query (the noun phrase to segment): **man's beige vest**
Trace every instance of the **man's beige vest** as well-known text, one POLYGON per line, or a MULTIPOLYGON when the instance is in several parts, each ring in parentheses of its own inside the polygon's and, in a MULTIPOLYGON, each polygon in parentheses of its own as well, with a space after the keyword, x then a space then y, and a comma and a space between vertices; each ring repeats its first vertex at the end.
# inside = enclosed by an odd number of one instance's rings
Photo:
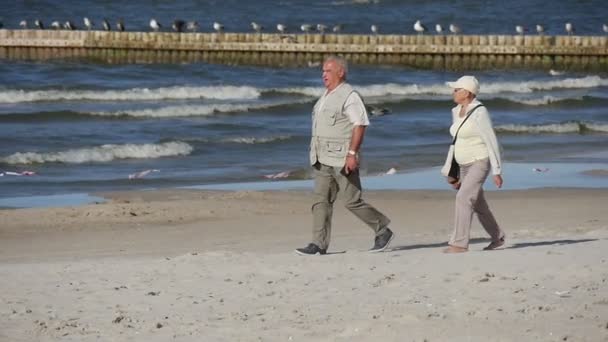
POLYGON ((322 98, 318 100, 313 109, 312 124, 312 136, 310 146, 310 162, 312 166, 318 162, 326 165, 336 167, 344 167, 345 161, 349 147, 354 125, 350 122, 348 117, 343 112, 344 105, 348 97, 354 90, 349 84, 344 83, 327 95, 322 102, 322 98))

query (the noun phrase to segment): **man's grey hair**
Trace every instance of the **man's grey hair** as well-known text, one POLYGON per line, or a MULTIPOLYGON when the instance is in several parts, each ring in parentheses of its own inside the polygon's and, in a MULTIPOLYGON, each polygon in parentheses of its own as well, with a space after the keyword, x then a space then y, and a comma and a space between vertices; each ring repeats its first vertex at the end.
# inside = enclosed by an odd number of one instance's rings
POLYGON ((330 61, 332 61, 339 65, 344 71, 344 77, 345 75, 345 78, 348 73, 348 64, 346 60, 342 57, 338 56, 332 56, 334 55, 327 57, 324 62, 324 64, 330 61))

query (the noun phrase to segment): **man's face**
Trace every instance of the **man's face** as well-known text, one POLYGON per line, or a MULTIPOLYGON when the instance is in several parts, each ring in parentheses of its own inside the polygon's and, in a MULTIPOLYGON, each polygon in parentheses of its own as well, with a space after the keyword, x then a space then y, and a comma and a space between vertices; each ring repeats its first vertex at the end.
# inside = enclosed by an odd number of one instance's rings
POLYGON ((344 71, 342 67, 336 62, 331 60, 324 63, 322 76, 325 87, 330 91, 336 88, 342 81, 344 77, 344 71))

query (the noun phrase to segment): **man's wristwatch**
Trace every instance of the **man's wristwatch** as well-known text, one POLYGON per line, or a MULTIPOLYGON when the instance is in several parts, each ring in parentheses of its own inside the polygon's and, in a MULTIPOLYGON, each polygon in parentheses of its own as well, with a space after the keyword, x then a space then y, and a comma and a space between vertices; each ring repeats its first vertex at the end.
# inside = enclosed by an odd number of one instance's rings
POLYGON ((352 156, 356 156, 357 154, 357 152, 353 150, 349 150, 348 153, 348 155, 352 156))

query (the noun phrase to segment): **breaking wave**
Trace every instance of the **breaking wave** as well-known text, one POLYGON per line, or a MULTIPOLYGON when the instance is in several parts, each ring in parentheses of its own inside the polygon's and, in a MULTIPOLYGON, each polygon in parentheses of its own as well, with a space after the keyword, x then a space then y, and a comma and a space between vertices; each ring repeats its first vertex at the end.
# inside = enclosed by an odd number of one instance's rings
POLYGON ((18 152, 4 158, 1 158, 0 161, 9 164, 61 163, 76 164, 94 162, 109 162, 120 159, 151 159, 165 157, 184 155, 188 155, 193 151, 193 147, 187 143, 174 141, 158 144, 124 144, 118 145, 110 144, 93 147, 65 150, 67 151, 41 153, 31 152, 18 152))
POLYGON ((121 90, 12 90, 0 91, 0 103, 16 103, 46 101, 80 101, 84 100, 105 101, 136 101, 169 100, 200 99, 200 98, 224 100, 237 99, 257 99, 260 95, 260 91, 254 87, 244 86, 205 86, 203 87, 169 87, 152 89, 144 88, 137 88, 121 90))
POLYGON ((523 125, 513 124, 499 125, 495 127, 496 132, 509 133, 537 133, 556 134, 573 133, 594 132, 608 132, 608 124, 580 122, 567 122, 565 123, 530 125, 523 125))

